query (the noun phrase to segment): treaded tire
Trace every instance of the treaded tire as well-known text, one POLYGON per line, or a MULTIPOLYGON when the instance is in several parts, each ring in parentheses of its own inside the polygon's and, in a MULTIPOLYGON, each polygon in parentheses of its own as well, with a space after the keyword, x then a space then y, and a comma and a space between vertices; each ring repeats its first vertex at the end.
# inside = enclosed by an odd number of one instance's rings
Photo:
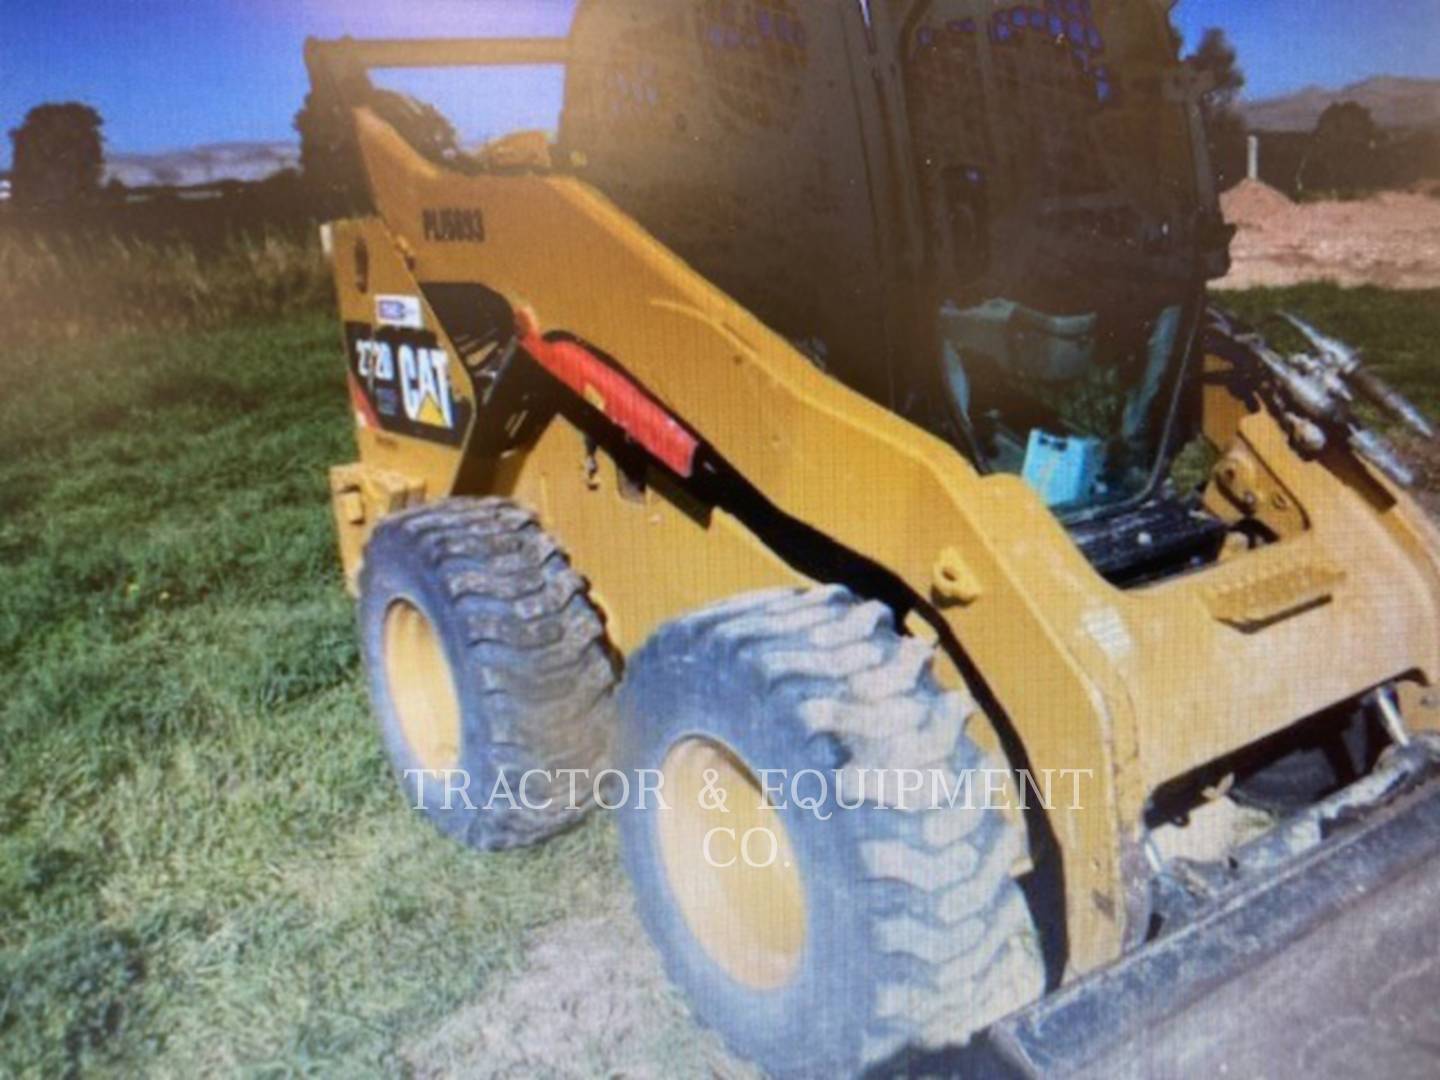
POLYGON ((537 842, 577 822, 593 804, 593 778, 609 747, 616 669, 600 618, 565 554, 528 510, 500 498, 448 500, 391 516, 378 524, 366 549, 360 579, 359 624, 372 701, 391 763, 411 805, 420 805, 439 830, 481 850, 505 849, 537 842), (452 768, 468 774, 469 807, 454 789, 460 778, 451 777, 450 808, 445 808, 446 776, 406 772, 427 767, 406 735, 386 664, 386 620, 395 605, 410 605, 428 620, 452 677, 458 709, 458 747, 452 768), (575 779, 575 801, 564 768, 591 771, 575 779))
MULTIPOLYGON (((922 1051, 960 1043, 987 1024, 1040 995, 1045 977, 1032 917, 1011 869, 1026 847, 1021 829, 998 810, 984 811, 980 780, 971 810, 964 799, 934 809, 927 793, 906 807, 860 780, 843 795, 848 810, 835 805, 834 785, 821 811, 834 813, 828 821, 793 803, 775 807, 803 882, 805 934, 791 977, 779 987, 757 989, 731 977, 691 927, 666 869, 659 814, 674 813, 632 800, 620 817, 622 851, 642 920, 699 1020, 718 1030, 736 1052, 785 1077, 852 1075, 887 1061, 905 1048, 922 1051)), ((963 731, 973 706, 967 694, 943 690, 932 676, 932 647, 896 634, 888 607, 859 601, 842 588, 758 593, 700 611, 665 626, 630 660, 620 696, 616 763, 628 770, 661 769, 674 747, 698 737, 723 744, 752 771, 818 769, 829 776, 858 768, 939 770, 951 779, 988 764, 963 731)))

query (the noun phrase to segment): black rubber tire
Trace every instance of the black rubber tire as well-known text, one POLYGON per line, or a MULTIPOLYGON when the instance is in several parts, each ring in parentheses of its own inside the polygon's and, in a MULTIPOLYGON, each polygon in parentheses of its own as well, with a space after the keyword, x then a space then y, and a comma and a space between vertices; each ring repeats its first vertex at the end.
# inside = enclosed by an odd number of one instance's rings
MULTIPOLYGON (((925 1050, 961 1043, 980 1028, 1041 994, 1045 976, 1032 916, 1011 872, 1026 846, 1022 828, 999 811, 912 803, 909 808, 884 807, 868 790, 858 809, 838 809, 831 791, 829 821, 793 804, 778 810, 804 884, 806 934, 794 976, 780 988, 758 990, 736 981, 712 958, 686 922, 664 868, 655 800, 642 810, 634 799, 620 816, 622 851, 642 920, 699 1020, 716 1029, 735 1051, 780 1077, 852 1075, 886 1061, 902 1049, 925 1050)), ((963 731, 974 705, 965 693, 943 690, 932 676, 932 647, 896 634, 888 607, 859 601, 843 588, 759 593, 698 612, 664 627, 631 659, 620 698, 615 761, 626 770, 659 769, 676 742, 698 735, 724 744, 752 770, 939 769, 956 778, 961 770, 992 767, 963 731)))
POLYGON ((392 516, 379 523, 366 547, 360 579, 359 624, 372 701, 388 756, 411 806, 418 805, 441 831, 481 850, 506 849, 538 842, 577 822, 593 805, 593 779, 603 764, 612 730, 616 665, 585 584, 554 539, 542 530, 531 512, 504 499, 450 499, 392 516), (445 809, 445 777, 406 775, 421 765, 404 732, 389 688, 384 653, 386 613, 400 600, 415 606, 433 626, 452 674, 460 711, 460 748, 455 767, 469 774, 469 806, 454 792, 445 809), (493 798, 502 775, 515 799, 493 798), (582 777, 557 774, 564 769, 588 770, 582 777))

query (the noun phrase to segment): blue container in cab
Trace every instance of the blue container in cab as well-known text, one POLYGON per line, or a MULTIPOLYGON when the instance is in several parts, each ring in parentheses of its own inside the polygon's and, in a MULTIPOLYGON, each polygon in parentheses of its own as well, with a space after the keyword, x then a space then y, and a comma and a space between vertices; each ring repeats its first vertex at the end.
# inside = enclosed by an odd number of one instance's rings
POLYGON ((1056 436, 1035 428, 1030 435, 1022 473, 1023 479, 1035 489, 1049 506, 1063 506, 1088 500, 1097 481, 1102 460, 1102 443, 1092 438, 1056 436))

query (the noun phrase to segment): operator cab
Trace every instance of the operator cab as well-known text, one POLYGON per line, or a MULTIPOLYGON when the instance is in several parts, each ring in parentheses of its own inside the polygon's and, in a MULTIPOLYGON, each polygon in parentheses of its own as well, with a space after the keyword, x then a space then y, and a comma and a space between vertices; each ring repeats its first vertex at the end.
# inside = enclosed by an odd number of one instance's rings
POLYGON ((1071 519, 1138 500, 1154 487, 1204 303, 1206 229, 1204 163, 1195 161, 1187 107, 1168 81, 1179 60, 1167 17, 1151 0, 1061 0, 999 8, 988 0, 939 0, 922 6, 904 30, 905 86, 934 273, 941 298, 936 331, 948 417, 979 468, 1023 475, 1062 518, 1071 519))
POLYGON ((902 59, 908 113, 938 303, 935 332, 943 414, 934 425, 963 447, 980 470, 1021 475, 1068 526, 1099 572, 1124 584, 1214 558, 1226 529, 1165 487, 1173 456, 1188 438, 1184 395, 1205 303, 1205 280, 1223 268, 1223 234, 1189 104, 1178 88, 1178 45, 1161 5, 1145 0, 1058 0, 997 8, 990 0, 938 0, 918 6, 903 28, 902 59))

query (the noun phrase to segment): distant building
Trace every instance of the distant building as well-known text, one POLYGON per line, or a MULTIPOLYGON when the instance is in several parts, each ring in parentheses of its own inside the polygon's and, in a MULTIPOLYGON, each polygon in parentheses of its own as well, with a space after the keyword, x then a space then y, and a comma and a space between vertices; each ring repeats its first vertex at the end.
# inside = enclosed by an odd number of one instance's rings
POLYGON ((0 202, 9 202, 12 196, 12 184, 10 178, 8 175, 0 175, 0 202))

